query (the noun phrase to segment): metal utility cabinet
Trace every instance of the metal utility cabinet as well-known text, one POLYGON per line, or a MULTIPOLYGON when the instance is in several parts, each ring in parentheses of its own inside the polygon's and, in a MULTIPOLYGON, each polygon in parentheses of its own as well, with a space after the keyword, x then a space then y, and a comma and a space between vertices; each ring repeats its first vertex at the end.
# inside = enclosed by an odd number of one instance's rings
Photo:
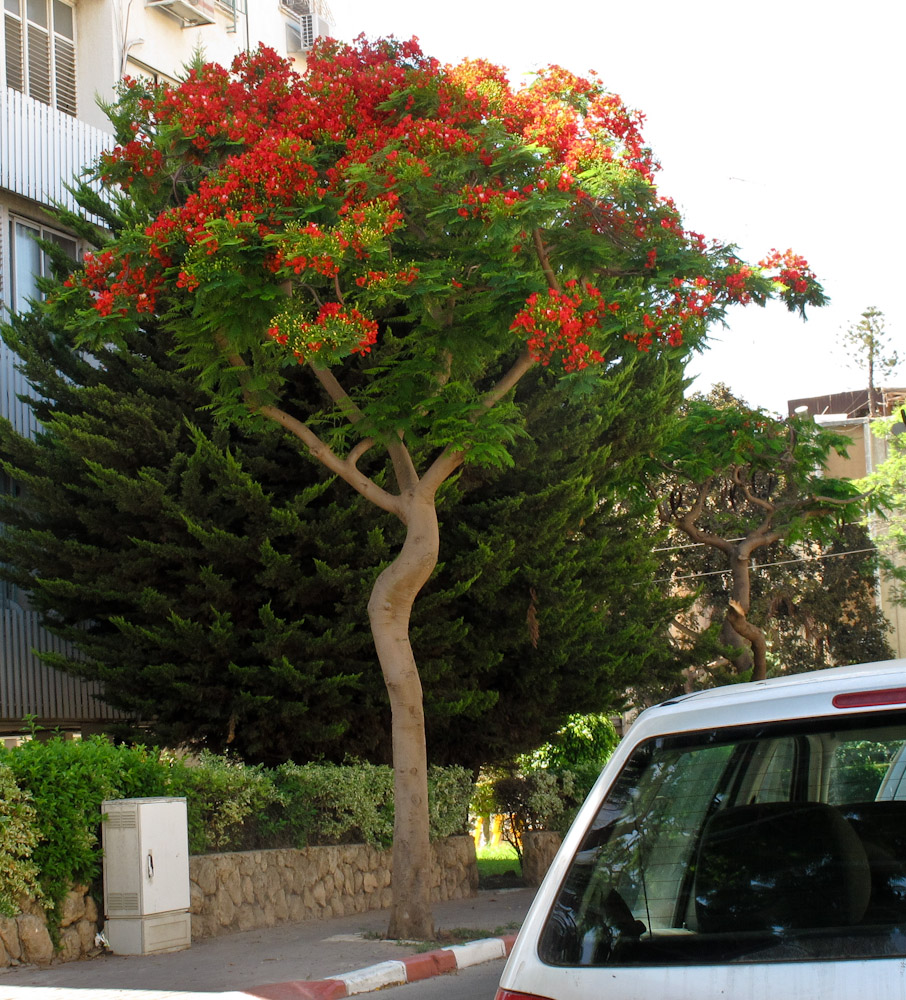
POLYGON ((186 799, 157 797, 111 800, 102 802, 102 814, 105 932, 110 949, 117 954, 154 954, 185 949, 191 945, 191 928, 186 799))

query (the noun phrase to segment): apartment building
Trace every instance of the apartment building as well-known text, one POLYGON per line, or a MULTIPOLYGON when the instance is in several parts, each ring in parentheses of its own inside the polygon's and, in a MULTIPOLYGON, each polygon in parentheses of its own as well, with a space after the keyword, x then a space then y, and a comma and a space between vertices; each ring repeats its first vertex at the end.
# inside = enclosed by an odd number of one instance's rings
MULTIPOLYGON (((205 59, 228 64, 236 53, 263 43, 292 59, 299 70, 304 70, 306 54, 317 37, 331 33, 332 16, 324 0, 4 0, 0 28, 0 315, 27 310, 29 301, 38 296, 36 281, 47 265, 34 237, 55 241, 76 259, 84 248, 46 212, 50 204, 71 201, 64 185, 113 143, 97 99, 112 100, 117 84, 125 75, 172 82, 199 51, 205 59)), ((76 732, 100 728, 116 715, 96 697, 97 692, 89 685, 43 666, 33 651, 59 649, 59 641, 40 627, 24 596, 0 582, 0 737, 18 730, 25 715, 35 715, 42 724, 76 732)), ((7 348, 0 344, 0 412, 22 432, 33 432, 31 410, 16 398, 28 391, 7 348)))

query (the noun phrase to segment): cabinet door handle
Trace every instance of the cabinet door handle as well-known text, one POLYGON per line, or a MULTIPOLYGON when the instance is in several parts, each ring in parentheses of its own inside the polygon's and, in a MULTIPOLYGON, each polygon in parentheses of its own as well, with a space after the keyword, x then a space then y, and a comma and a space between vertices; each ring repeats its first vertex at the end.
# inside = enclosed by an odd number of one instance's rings
POLYGON ((147 875, 149 880, 153 879, 154 873, 154 864, 152 855, 149 850, 147 857, 147 875))

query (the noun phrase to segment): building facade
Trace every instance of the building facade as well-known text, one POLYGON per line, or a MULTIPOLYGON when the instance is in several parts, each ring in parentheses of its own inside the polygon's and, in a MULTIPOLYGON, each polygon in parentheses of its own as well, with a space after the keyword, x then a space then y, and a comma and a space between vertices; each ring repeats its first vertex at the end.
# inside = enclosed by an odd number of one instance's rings
MULTIPOLYGON (((0 317, 29 308, 29 301, 39 296, 36 279, 45 273, 46 260, 34 238, 52 239, 78 260, 84 248, 47 212, 52 203, 72 204, 65 186, 113 142, 100 102, 114 99, 117 84, 127 76, 174 82, 195 57, 226 64, 238 53, 262 43, 290 58, 302 72, 307 52, 317 37, 329 34, 332 18, 324 0, 4 0, 0 32, 0 317)), ((17 731, 26 715, 34 715, 41 724, 79 732, 101 727, 115 716, 90 685, 41 665, 34 651, 59 649, 59 641, 40 627, 35 614, 28 607, 27 597, 0 582, 0 735, 17 731)), ((31 409, 17 398, 28 390, 7 347, 0 343, 0 411, 21 433, 33 433, 31 409)), ((15 487, 0 480, 0 490, 15 487)))

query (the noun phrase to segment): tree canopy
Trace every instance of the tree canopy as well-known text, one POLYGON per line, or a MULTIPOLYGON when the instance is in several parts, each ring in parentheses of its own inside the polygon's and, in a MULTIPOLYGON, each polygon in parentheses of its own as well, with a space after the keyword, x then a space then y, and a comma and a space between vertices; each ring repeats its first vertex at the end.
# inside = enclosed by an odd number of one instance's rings
POLYGON ((772 250, 757 266, 740 261, 735 251, 685 228, 673 201, 657 193, 657 163, 641 137, 641 119, 600 83, 551 66, 524 88, 512 88, 502 70, 479 60, 444 68, 412 42, 360 40, 352 46, 329 41, 312 51, 304 78, 267 50, 241 55, 230 69, 196 65, 178 87, 129 81, 111 115, 120 145, 103 159, 100 177, 128 203, 133 222, 93 256, 49 304, 54 316, 84 344, 115 343, 150 316, 159 318, 183 363, 197 374, 219 416, 252 429, 269 420, 297 437, 325 468, 403 525, 400 553, 376 577, 367 608, 391 706, 395 797, 393 936, 431 935, 424 700, 409 631, 413 602, 438 565, 438 506, 445 486, 470 467, 505 468, 514 462, 513 444, 527 431, 513 390, 537 366, 558 374, 575 405, 612 383, 616 402, 631 388, 618 377, 638 351, 674 359, 691 349, 731 304, 778 298, 795 311, 825 299, 804 258, 772 250), (308 390, 301 394, 287 371, 305 366, 308 390))
POLYGON ((740 674, 750 671, 755 679, 763 679, 767 672, 767 643, 764 628, 752 620, 752 563, 755 555, 781 542, 791 546, 808 542, 830 544, 837 541, 841 525, 861 519, 867 499, 852 482, 823 475, 831 450, 844 454, 850 440, 817 424, 807 415, 794 415, 784 420, 725 397, 716 399, 691 398, 674 419, 672 435, 656 459, 661 478, 651 480, 661 522, 694 543, 711 549, 730 577, 719 639, 725 654, 740 674))

